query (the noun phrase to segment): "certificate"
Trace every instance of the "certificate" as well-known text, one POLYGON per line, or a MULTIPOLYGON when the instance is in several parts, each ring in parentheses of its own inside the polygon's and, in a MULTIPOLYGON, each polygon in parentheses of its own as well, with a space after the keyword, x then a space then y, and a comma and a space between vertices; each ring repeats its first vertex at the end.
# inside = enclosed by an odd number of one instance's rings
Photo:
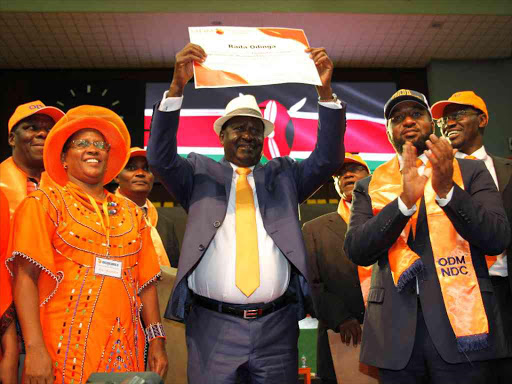
POLYGON ((322 85, 314 62, 304 50, 309 47, 308 42, 303 30, 284 28, 221 27, 189 27, 190 42, 201 46, 207 54, 206 60, 202 63, 194 62, 195 88, 209 88, 247 86, 287 83, 302 83, 316 85, 322 85))

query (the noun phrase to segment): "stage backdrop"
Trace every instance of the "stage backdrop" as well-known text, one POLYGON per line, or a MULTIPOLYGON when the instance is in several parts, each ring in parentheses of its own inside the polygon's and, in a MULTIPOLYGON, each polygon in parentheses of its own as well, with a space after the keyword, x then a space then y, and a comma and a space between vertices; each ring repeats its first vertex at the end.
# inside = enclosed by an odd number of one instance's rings
MULTIPOLYGON (((185 95, 180 117, 180 128, 178 132, 178 154, 185 156, 190 152, 200 153, 219 160, 223 155, 223 149, 213 129, 213 122, 222 115, 226 104, 233 98, 241 94, 251 94, 255 96, 265 117, 275 123, 275 132, 265 139, 263 161, 279 156, 290 156, 298 160, 306 158, 314 148, 316 141, 318 115, 317 110, 318 97, 314 86, 299 84, 288 84, 259 87, 245 87, 196 90, 191 82, 186 86, 185 95)), ((345 135, 345 145, 346 151, 360 154, 369 164, 372 169, 392 157, 394 151, 387 138, 385 131, 385 121, 383 117, 383 105, 396 89, 395 84, 390 82, 359 82, 341 83, 333 83, 333 89, 339 98, 347 102, 347 131, 345 135)), ((154 104, 162 99, 163 93, 169 88, 169 83, 147 83, 144 126, 144 143, 146 147, 149 136, 149 131, 154 104)))

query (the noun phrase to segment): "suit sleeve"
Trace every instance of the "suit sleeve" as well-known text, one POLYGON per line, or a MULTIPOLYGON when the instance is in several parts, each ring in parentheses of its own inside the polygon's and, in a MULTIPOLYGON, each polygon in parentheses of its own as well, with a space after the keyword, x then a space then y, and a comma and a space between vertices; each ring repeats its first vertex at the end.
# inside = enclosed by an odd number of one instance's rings
POLYGON ((402 214, 398 206, 398 199, 394 200, 387 205, 374 217, 370 197, 367 191, 370 178, 366 178, 357 182, 354 188, 349 228, 345 239, 344 248, 347 255, 356 265, 369 266, 375 263, 382 257, 387 257, 389 248, 393 245, 410 218, 402 214))
POLYGON ((455 185, 452 199, 443 209, 458 233, 471 244, 481 249, 485 254, 492 255, 500 254, 510 244, 511 230, 503 205, 501 197, 490 174, 486 168, 483 162, 472 162, 472 166, 476 167, 468 187, 464 190, 455 185))
POLYGON ((152 171, 164 185, 176 200, 188 211, 189 200, 193 186, 194 167, 193 162, 178 155, 177 150, 177 133, 179 122, 180 111, 164 112, 158 110, 158 103, 153 108, 153 114, 147 151, 147 159, 152 171))
POLYGON ((342 109, 332 109, 319 105, 318 108, 319 114, 317 138, 315 148, 309 157, 301 162, 295 162, 295 172, 294 176, 297 184, 299 203, 303 202, 331 177, 333 173, 339 169, 342 165, 344 160, 344 136, 346 128, 346 104, 342 103, 342 109))
POLYGON ((318 249, 313 226, 306 222, 303 227, 303 232, 307 253, 311 292, 316 315, 317 319, 325 323, 329 329, 337 331, 340 324, 351 317, 353 317, 351 312, 349 311, 340 295, 329 291, 327 286, 322 280, 320 272, 319 263, 322 258, 319 254, 320 250, 318 249))

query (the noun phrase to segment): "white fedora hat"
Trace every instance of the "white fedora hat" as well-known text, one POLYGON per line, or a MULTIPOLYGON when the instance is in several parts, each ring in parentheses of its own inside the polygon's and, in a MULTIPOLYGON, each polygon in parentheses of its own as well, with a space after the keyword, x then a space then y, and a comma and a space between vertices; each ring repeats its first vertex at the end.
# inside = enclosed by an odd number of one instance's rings
POLYGON ((264 137, 267 137, 274 129, 274 124, 268 120, 264 118, 254 96, 250 95, 242 95, 232 100, 227 104, 224 115, 214 122, 214 129, 217 135, 220 135, 223 124, 230 119, 237 116, 246 116, 260 119, 264 125, 264 137))

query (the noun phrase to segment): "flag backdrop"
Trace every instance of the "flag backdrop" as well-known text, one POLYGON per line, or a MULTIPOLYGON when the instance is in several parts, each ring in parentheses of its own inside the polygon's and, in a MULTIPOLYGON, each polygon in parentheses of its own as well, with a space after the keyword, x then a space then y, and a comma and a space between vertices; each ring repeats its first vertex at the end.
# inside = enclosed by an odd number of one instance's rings
MULTIPOLYGON (((200 153, 219 160, 223 155, 223 149, 213 129, 213 122, 222 115, 226 104, 232 99, 241 94, 251 94, 255 96, 265 117, 275 123, 275 132, 265 139, 263 161, 279 156, 290 156, 298 160, 306 158, 314 148, 316 141, 318 115, 317 110, 317 95, 314 86, 299 84, 287 84, 257 87, 248 87, 205 89, 194 89, 192 82, 186 87, 184 100, 180 117, 180 127, 178 131, 178 154, 185 156, 190 152, 200 153)), ((333 83, 333 89, 339 98, 347 102, 347 130, 345 136, 345 147, 348 152, 359 153, 372 169, 392 157, 394 151, 386 136, 383 109, 384 104, 396 89, 395 83, 368 83, 364 82, 344 83, 333 83)), ((144 144, 147 145, 153 105, 162 98, 164 91, 169 88, 169 83, 147 83, 146 88, 145 118, 144 127, 145 131, 144 144)))

